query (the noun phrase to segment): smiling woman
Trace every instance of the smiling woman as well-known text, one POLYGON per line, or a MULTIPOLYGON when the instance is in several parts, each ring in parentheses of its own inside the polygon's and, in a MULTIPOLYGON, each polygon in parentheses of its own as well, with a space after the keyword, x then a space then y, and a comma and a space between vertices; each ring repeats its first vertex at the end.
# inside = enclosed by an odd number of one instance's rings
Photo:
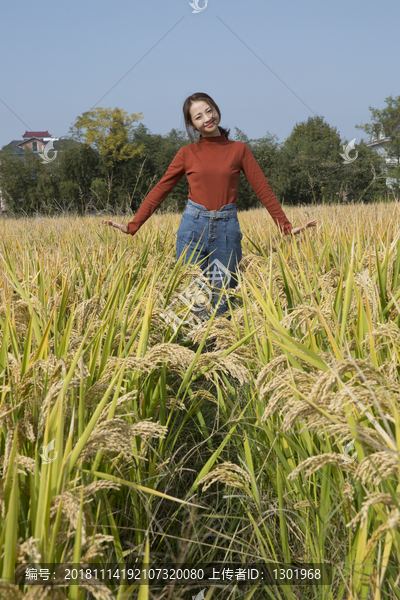
MULTIPOLYGON (((102 222, 118 228, 125 233, 133 235, 162 203, 186 172, 189 184, 189 199, 178 230, 176 249, 177 260, 185 252, 183 261, 201 262, 203 273, 207 273, 209 266, 217 264, 220 270, 225 271, 226 277, 214 281, 215 301, 221 296, 224 278, 226 287, 233 287, 237 285, 236 271, 242 256, 241 240, 242 236, 236 210, 238 191, 237 187, 240 171, 244 173, 257 196, 267 209, 275 223, 284 234, 296 234, 308 227, 316 226, 314 220, 301 227, 293 228, 283 211, 250 149, 244 142, 228 140, 230 131, 220 127, 221 114, 219 108, 210 96, 204 93, 195 93, 185 100, 183 107, 186 130, 192 143, 180 148, 164 176, 147 196, 133 220, 126 226, 110 221, 102 222), (193 134, 196 130, 200 134, 196 141, 193 134)), ((225 298, 219 305, 217 316, 226 311, 227 303, 225 298)))

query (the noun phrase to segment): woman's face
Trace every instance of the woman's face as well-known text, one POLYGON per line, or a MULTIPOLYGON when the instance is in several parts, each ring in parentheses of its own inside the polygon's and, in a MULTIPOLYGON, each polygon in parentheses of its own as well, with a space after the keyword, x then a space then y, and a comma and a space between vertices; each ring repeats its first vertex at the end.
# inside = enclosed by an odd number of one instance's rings
POLYGON ((190 112, 193 125, 204 137, 217 136, 221 135, 218 126, 220 120, 217 112, 214 107, 213 107, 203 100, 198 100, 200 101, 193 102, 190 108, 190 112), (207 125, 211 123, 208 127, 207 125))

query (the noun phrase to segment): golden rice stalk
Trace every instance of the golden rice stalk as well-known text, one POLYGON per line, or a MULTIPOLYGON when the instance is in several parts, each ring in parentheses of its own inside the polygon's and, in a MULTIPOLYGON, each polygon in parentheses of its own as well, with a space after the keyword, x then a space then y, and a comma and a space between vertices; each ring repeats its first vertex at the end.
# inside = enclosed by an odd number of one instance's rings
POLYGON ((51 296, 49 296, 47 303, 47 314, 49 315, 53 309, 56 304, 57 307, 56 312, 59 313, 59 311, 62 299, 62 292, 55 293, 51 296))
MULTIPOLYGON (((116 368, 121 367, 123 361, 125 365, 126 365, 125 370, 127 372, 136 370, 145 373, 149 373, 158 368, 153 362, 141 357, 130 357, 125 360, 124 361, 120 358, 109 356, 101 376, 93 386, 85 392, 85 403, 92 403, 102 398, 103 396, 103 392, 107 390, 111 380, 115 373, 116 368)), ((115 383, 115 389, 117 386, 115 383)))
MULTIPOLYGON (((39 585, 33 585, 23 597, 23 600, 68 600, 67 596, 63 593, 61 589, 48 585, 43 586, 39 585)), ((54 584, 59 583, 64 583, 65 586, 65 580, 59 581, 56 576, 52 583, 54 584)))
MULTIPOLYGON (((292 429, 295 423, 315 416, 315 410, 313 406, 304 401, 288 400, 285 406, 285 415, 282 422, 282 430, 286 432, 292 429)), ((261 422, 265 422, 265 417, 266 411, 264 411, 261 422)))
POLYGON ((127 461, 131 463, 133 460, 131 446, 131 427, 125 420, 118 418, 114 418, 100 422, 97 422, 82 451, 79 458, 80 463, 87 460, 94 455, 100 450, 107 456, 110 454, 122 454, 127 461))
MULTIPOLYGON (((99 318, 105 306, 107 301, 105 297, 101 297, 100 293, 96 293, 90 298, 78 304, 75 309, 75 317, 77 320, 77 333, 80 334, 85 331, 93 314, 99 318)), ((92 323, 92 329, 97 328, 102 324, 102 320, 95 318, 92 323)))
MULTIPOLYGON (((28 301, 19 297, 14 294, 11 297, 11 319, 14 318, 16 327, 17 333, 22 340, 25 337, 28 329, 30 318, 30 310, 28 301)), ((42 316, 43 307, 39 301, 34 297, 32 296, 31 300, 34 307, 41 316, 42 316)))
MULTIPOLYGON (((203 367, 211 367, 203 374, 208 380, 213 381, 213 373, 217 373, 218 370, 222 370, 225 374, 230 375, 238 380, 241 385, 251 382, 251 375, 248 369, 234 353, 227 356, 223 355, 221 351, 218 352, 206 353, 200 355, 195 366, 194 373, 199 373, 203 367)), ((220 384, 226 391, 227 387, 220 378, 220 384)))
POLYGON ((286 400, 293 397, 293 394, 291 390, 287 388, 286 384, 282 384, 272 395, 265 409, 261 418, 261 424, 265 424, 267 420, 278 408, 282 400, 286 400))
MULTIPOLYGON (((354 282, 358 290, 362 290, 366 292, 368 296, 368 301, 370 306, 372 321, 375 324, 379 322, 379 314, 380 300, 378 284, 373 282, 373 279, 369 275, 369 268, 359 273, 353 273, 354 282)), ((356 299, 354 295, 354 298, 352 296, 352 305, 354 300, 354 309, 356 305, 356 299)))
MULTIPOLYGON (((48 392, 39 409, 38 437, 42 436, 46 422, 48 406, 52 408, 64 384, 63 379, 57 382, 52 384, 48 392)), ((67 394, 64 396, 64 405, 63 409, 65 418, 69 417, 70 411, 70 405, 67 394)), ((69 384, 69 389, 79 389, 81 380, 80 377, 74 377, 69 384)))
POLYGON ((393 403, 398 405, 393 394, 394 390, 390 390, 390 383, 388 384, 381 378, 374 381, 369 378, 367 384, 368 388, 363 387, 364 383, 357 385, 359 377, 354 377, 346 383, 346 388, 338 391, 334 394, 331 393, 331 400, 326 409, 340 418, 344 418, 345 414, 345 406, 349 405, 351 406, 356 403, 360 415, 363 415, 373 408, 378 407, 388 421, 396 422, 390 411, 393 403), (388 400, 389 392, 392 403, 388 400), (386 388, 382 385, 386 384, 386 388))
MULTIPOLYGON (((174 396, 170 397, 166 397, 165 403, 167 408, 172 409, 173 406, 174 408, 175 409, 182 410, 186 410, 185 404, 184 403, 181 399, 177 398, 174 396)), ((210 395, 214 400, 214 398, 215 397, 210 394, 210 395)))
MULTIPOLYGON (((303 428, 303 430, 308 429, 314 431, 320 437, 325 437, 323 430, 324 427, 327 433, 341 437, 337 440, 343 444, 355 437, 354 430, 349 426, 347 422, 342 422, 338 424, 333 424, 323 417, 319 418, 312 417, 303 428)), ((361 426, 356 424, 357 432, 356 436, 360 443, 364 443, 366 447, 368 446, 377 450, 382 448, 382 439, 380 433, 373 428, 361 426)))
POLYGON ((93 482, 89 484, 74 487, 69 489, 70 492, 78 496, 83 488, 83 496, 86 497, 91 495, 102 489, 109 489, 118 490, 121 488, 121 484, 114 482, 106 480, 99 480, 93 482))
POLYGON ((41 563, 42 559, 42 556, 37 547, 35 542, 40 541, 32 536, 23 542, 21 537, 19 538, 17 548, 17 557, 16 562, 41 563))
MULTIPOLYGON (((118 398, 115 404, 115 411, 114 415, 116 416, 121 413, 121 416, 127 416, 128 414, 131 416, 136 416, 136 412, 131 412, 127 413, 125 405, 129 403, 133 398, 137 396, 138 390, 133 390, 118 398), (121 409, 125 408, 124 413, 121 409)), ((98 426, 108 420, 109 411, 113 403, 113 399, 103 408, 97 421, 98 426)))
MULTIPOLYGON (((321 306, 319 310, 314 306, 306 304, 300 304, 279 322, 285 327, 289 327, 294 319, 300 317, 299 323, 296 325, 295 330, 299 329, 299 330, 303 335, 308 331, 307 324, 307 319, 310 320, 316 317, 318 318, 321 312, 327 322, 331 318, 332 312, 330 308, 321 306)), ((318 319, 313 328, 313 332, 323 328, 323 323, 318 319)))
POLYGON ((375 504, 382 504, 392 508, 396 506, 391 495, 386 493, 377 492, 375 493, 368 494, 366 499, 363 503, 361 509, 354 517, 351 522, 346 525, 348 527, 354 527, 360 520, 360 527, 363 527, 367 518, 369 508, 375 504))
POLYGON ((344 360, 339 362, 335 359, 330 365, 333 372, 329 370, 321 374, 316 381, 311 391, 311 399, 318 399, 318 402, 324 405, 329 404, 330 398, 330 393, 333 388, 338 385, 339 380, 342 379, 346 372, 355 370, 352 360, 344 360))
POLYGON ((240 488, 246 490, 246 487, 252 482, 247 472, 237 465, 230 462, 225 462, 215 467, 201 479, 198 483, 203 486, 203 491, 206 491, 214 482, 221 482, 233 487, 240 488))
POLYGON ((192 403, 195 404, 198 399, 204 401, 208 401, 214 403, 218 405, 219 401, 213 393, 205 389, 199 389, 194 392, 190 397, 192 403))
MULTIPOLYGON (((20 466, 28 470, 31 474, 35 474, 35 460, 27 456, 19 454, 17 454, 18 466, 20 466)), ((24 471, 18 471, 19 473, 26 474, 24 471)))
POLYGON ((365 457, 358 466, 354 475, 355 479, 360 479, 364 485, 369 482, 375 485, 377 485, 392 475, 395 475, 398 471, 399 465, 399 461, 395 454, 388 451, 381 451, 365 457))
MULTIPOLYGON (((343 508, 346 516, 346 520, 349 521, 351 518, 353 512, 355 512, 354 505, 354 500, 355 490, 352 484, 348 480, 342 487, 341 489, 343 497, 343 508)), ((352 525, 352 531, 355 529, 352 525)))
POLYGON ((24 595, 17 585, 0 580, 0 600, 24 600, 24 595))
POLYGON ((195 354, 192 350, 174 343, 161 343, 154 346, 146 352, 145 357, 146 360, 155 365, 160 362, 164 362, 168 363, 168 367, 171 371, 175 371, 179 373, 185 373, 188 369, 193 361, 195 354))
POLYGON ((148 420, 143 420, 130 425, 130 436, 139 436, 145 440, 151 437, 156 437, 161 439, 165 438, 168 431, 167 427, 162 425, 159 423, 148 420))
POLYGON ((346 498, 347 497, 349 501, 353 500, 355 491, 354 492, 354 487, 350 482, 346 482, 342 487, 341 490, 344 498, 346 498))
MULTIPOLYGON (((12 380, 15 387, 19 389, 19 394, 23 396, 31 391, 31 387, 35 384, 36 388, 42 392, 44 383, 45 376, 47 375, 48 387, 54 382, 58 382, 63 370, 68 372, 75 357, 75 352, 68 352, 64 359, 59 359, 53 354, 49 354, 47 360, 41 359, 33 361, 35 352, 31 352, 29 360, 30 364, 22 379, 20 375, 20 365, 9 352, 9 360, 12 365, 12 380), (35 378, 30 376, 34 374, 35 378)), ((83 361, 83 357, 81 355, 75 368, 75 374, 80 375, 82 369, 86 378, 90 373, 83 361)))
MULTIPOLYGON (((21 378, 20 362, 9 352, 8 356, 11 369, 10 377, 13 384, 13 393, 16 398, 25 398, 31 391, 34 385, 41 392, 43 391, 44 379, 44 372, 48 370, 49 366, 51 365, 51 361, 46 361, 42 359, 39 359, 29 365, 27 370, 21 378), (34 372, 35 378, 32 375, 34 372)), ((33 360, 33 353, 31 353, 31 357, 33 360)))
POLYGON ((91 456, 96 454, 101 449, 105 454, 112 453, 122 454, 129 463, 133 463, 133 458, 131 446, 133 436, 140 436, 144 443, 148 438, 153 437, 164 438, 168 432, 167 427, 155 422, 144 420, 131 424, 126 423, 123 419, 115 418, 112 419, 98 421, 93 431, 89 437, 79 459, 81 462, 86 460, 91 456))
POLYGON ((82 563, 89 562, 89 563, 93 562, 93 559, 100 555, 104 553, 106 549, 103 545, 107 545, 114 541, 114 537, 111 535, 95 534, 93 541, 92 538, 88 539, 88 543, 90 545, 86 552, 82 556, 81 561, 82 563))
MULTIPOLYGON (((385 347, 389 345, 394 346, 392 345, 400 346, 400 330, 396 323, 392 321, 389 321, 385 323, 381 323, 375 328, 371 332, 371 336, 377 340, 384 337, 389 338, 385 341, 383 341, 379 344, 375 341, 375 350, 378 351, 385 347)), ((361 343, 361 345, 369 343, 369 335, 361 343)))
MULTIPOLYGON (((62 512, 68 520, 75 531, 77 527, 80 505, 79 500, 77 500, 72 492, 67 490, 53 499, 51 503, 50 514, 50 519, 54 518, 61 500, 62 512)), ((89 516, 84 509, 82 512, 82 523, 81 527, 82 545, 86 544, 86 517, 89 516)), ((85 500, 84 505, 91 501, 92 500, 85 500)))
POLYGON ((25 405, 24 418, 20 420, 21 428, 21 433, 25 438, 34 443, 37 438, 35 431, 36 424, 34 416, 29 411, 25 405))
MULTIPOLYGON (((50 378, 49 380, 50 384, 58 380, 64 369, 67 373, 68 372, 75 358, 75 352, 69 351, 64 359, 58 359, 53 355, 49 355, 48 361, 52 366, 50 373, 50 378)), ((75 368, 74 375, 81 377, 82 372, 84 380, 90 375, 90 371, 84 362, 83 356, 81 355, 78 360, 75 368)))
POLYGON ((310 416, 316 412, 312 406, 302 401, 296 400, 294 391, 289 386, 294 385, 301 390, 304 395, 311 397, 312 386, 315 380, 315 375, 298 369, 292 369, 279 373, 286 361, 286 356, 284 361, 278 362, 278 359, 274 359, 278 365, 278 371, 270 381, 262 384, 270 370, 265 367, 258 376, 256 384, 259 390, 260 397, 263 398, 267 395, 271 394, 267 405, 263 413, 261 420, 262 425, 276 411, 283 401, 285 401, 283 410, 290 413, 285 423, 285 427, 289 428, 297 417, 301 415, 306 415, 310 416))
POLYGON ((294 480, 299 475, 300 471, 305 470, 304 475, 306 478, 321 468, 328 464, 333 464, 342 469, 350 473, 354 473, 356 470, 356 465, 352 459, 337 453, 327 453, 310 457, 298 465, 288 476, 288 480, 294 480))
MULTIPOLYGON (((235 324, 223 317, 215 317, 208 334, 208 338, 216 340, 216 345, 221 344, 228 346, 232 345, 238 341, 238 335, 236 331, 235 324)), ((200 326, 192 332, 191 337, 194 343, 200 343, 210 322, 206 321, 200 326)), ((243 328, 239 328, 244 332, 243 328)))
POLYGON ((367 561, 369 557, 376 545, 379 539, 388 531, 396 529, 400 526, 400 512, 396 507, 389 515, 387 521, 379 526, 373 533, 366 546, 364 555, 362 559, 363 563, 367 561))
POLYGON ((270 361, 260 372, 257 377, 256 382, 256 386, 259 392, 261 398, 263 398, 267 392, 265 392, 263 386, 265 385, 269 375, 275 370, 275 374, 279 374, 287 369, 287 358, 283 353, 270 361))
POLYGON ((395 380, 397 376, 398 371, 397 371, 399 364, 397 361, 397 357, 395 352, 394 351, 391 360, 385 362, 381 365, 380 370, 384 372, 390 379, 395 380))

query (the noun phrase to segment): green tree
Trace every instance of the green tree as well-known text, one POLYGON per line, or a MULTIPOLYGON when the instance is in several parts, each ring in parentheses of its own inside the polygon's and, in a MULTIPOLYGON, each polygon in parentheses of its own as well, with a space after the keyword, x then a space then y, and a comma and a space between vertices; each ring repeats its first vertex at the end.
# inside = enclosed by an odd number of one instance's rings
POLYGON ((393 166, 389 166, 387 170, 387 177, 391 179, 391 186, 395 192, 399 193, 400 189, 400 96, 394 97, 390 96, 384 99, 386 106, 382 109, 376 109, 370 106, 369 107, 371 115, 371 123, 355 125, 355 127, 364 131, 373 138, 379 139, 379 134, 382 132, 385 138, 389 138, 384 144, 384 148, 387 158, 393 166))
POLYGON ((357 157, 353 162, 346 164, 342 162, 338 177, 338 182, 340 182, 340 188, 338 192, 338 201, 348 200, 354 202, 362 201, 367 202, 378 200, 387 195, 387 191, 385 171, 385 163, 382 157, 376 152, 370 148, 362 141, 354 147, 357 152, 357 157))
POLYGON ((67 139, 62 141, 61 151, 57 158, 59 162, 59 175, 60 179, 59 190, 60 199, 63 203, 72 204, 79 214, 84 214, 88 200, 93 194, 91 191, 92 182, 99 176, 100 162, 100 158, 98 152, 88 144, 67 139))
POLYGON ((371 123, 355 125, 355 127, 364 131, 369 134, 378 136, 381 127, 386 137, 391 137, 394 132, 399 131, 400 123, 400 96, 394 98, 390 96, 385 99, 386 106, 382 109, 376 109, 370 106, 369 107, 371 114, 371 123))
POLYGON ((100 107, 96 107, 84 113, 76 119, 75 123, 70 129, 70 134, 72 138, 78 141, 83 141, 88 145, 94 147, 105 160, 105 165, 112 168, 117 162, 128 160, 134 156, 141 153, 142 149, 132 144, 130 137, 132 134, 132 127, 135 122, 142 118, 141 113, 128 115, 124 110, 118 108, 112 109, 104 109, 100 107))
POLYGON ((134 157, 142 155, 144 147, 135 144, 133 138, 134 124, 142 118, 141 113, 128 115, 126 111, 118 108, 112 109, 104 109, 100 107, 96 107, 78 117, 70 130, 70 137, 77 141, 83 141, 98 151, 101 160, 99 165, 102 175, 107 181, 108 188, 107 209, 110 202, 113 203, 118 195, 118 182, 115 182, 118 165, 128 162, 134 157))
POLYGON ((277 194, 287 202, 291 204, 308 203, 312 202, 319 203, 330 197, 335 196, 340 186, 338 178, 341 167, 340 151, 341 141, 339 133, 336 128, 325 122, 322 116, 309 117, 307 121, 296 124, 291 133, 282 146, 279 155, 279 171, 276 184, 277 194))
POLYGON ((28 215, 31 210, 38 209, 35 205, 36 199, 36 189, 41 165, 39 157, 27 148, 23 156, 16 155, 13 148, 9 146, 4 146, 0 153, 0 177, 2 192, 6 202, 8 210, 17 214, 25 211, 28 215))

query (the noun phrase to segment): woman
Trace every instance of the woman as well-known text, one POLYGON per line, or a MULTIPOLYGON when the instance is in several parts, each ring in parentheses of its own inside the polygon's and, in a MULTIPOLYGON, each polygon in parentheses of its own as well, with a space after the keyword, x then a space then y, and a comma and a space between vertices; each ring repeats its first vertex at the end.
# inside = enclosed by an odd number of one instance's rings
MULTIPOLYGON (((204 93, 195 93, 185 100, 183 107, 186 130, 193 143, 180 148, 164 176, 147 196, 133 220, 125 226, 109 220, 102 223, 113 226, 125 233, 133 235, 161 204, 186 172, 189 184, 189 199, 177 232, 176 259, 185 251, 183 261, 200 261, 205 275, 210 262, 210 269, 218 266, 213 288, 216 292, 216 302, 220 297, 223 283, 227 287, 237 286, 235 272, 242 257, 241 239, 242 235, 236 212, 238 178, 241 169, 260 200, 284 234, 296 234, 308 227, 316 226, 316 221, 311 221, 301 227, 292 228, 255 158, 246 143, 228 140, 229 131, 219 126, 221 115, 220 110, 211 97, 204 93), (198 141, 194 140, 192 131, 199 131, 198 141)), ((220 303, 215 316, 219 316, 229 308, 225 297, 220 303)))

